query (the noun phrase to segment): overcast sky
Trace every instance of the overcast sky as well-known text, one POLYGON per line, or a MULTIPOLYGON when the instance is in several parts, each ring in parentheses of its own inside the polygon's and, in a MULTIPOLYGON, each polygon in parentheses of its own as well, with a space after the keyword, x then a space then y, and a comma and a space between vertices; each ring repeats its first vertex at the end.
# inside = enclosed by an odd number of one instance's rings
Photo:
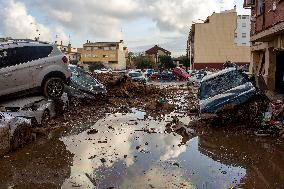
POLYGON ((81 47, 87 40, 94 41, 118 41, 122 38, 131 51, 143 51, 152 46, 157 44, 173 52, 174 55, 184 54, 186 47, 186 40, 192 21, 198 21, 198 19, 204 19, 215 11, 219 13, 221 6, 224 9, 231 9, 236 5, 239 14, 249 14, 249 11, 242 9, 243 0, 223 0, 224 4, 220 6, 220 0, 0 0, 0 36, 10 36, 16 38, 33 38, 40 33, 40 39, 48 41, 62 40, 67 44, 70 36, 72 45, 76 47, 81 47))

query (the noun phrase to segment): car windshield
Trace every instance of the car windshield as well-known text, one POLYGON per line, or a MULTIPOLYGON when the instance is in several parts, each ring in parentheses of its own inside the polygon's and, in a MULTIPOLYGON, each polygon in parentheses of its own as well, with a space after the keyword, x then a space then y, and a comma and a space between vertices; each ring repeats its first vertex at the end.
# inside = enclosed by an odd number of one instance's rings
POLYGON ((140 73, 129 73, 129 76, 132 77, 141 77, 143 75, 140 73))
POLYGON ((82 86, 87 87, 95 85, 98 85, 98 82, 92 77, 83 70, 80 68, 74 67, 69 68, 71 69, 72 75, 71 80, 82 86))
POLYGON ((200 87, 198 96, 200 100, 203 100, 214 96, 218 94, 224 93, 224 92, 236 87, 244 84, 248 81, 246 77, 240 72, 236 70, 234 71, 232 71, 225 74, 220 75, 209 80, 202 82, 200 87))

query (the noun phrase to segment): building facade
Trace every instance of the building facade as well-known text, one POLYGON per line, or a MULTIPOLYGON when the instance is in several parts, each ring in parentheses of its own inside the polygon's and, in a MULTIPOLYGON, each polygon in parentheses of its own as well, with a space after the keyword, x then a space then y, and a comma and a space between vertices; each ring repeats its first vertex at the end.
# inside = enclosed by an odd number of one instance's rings
POLYGON ((56 41, 55 43, 60 50, 68 57, 69 61, 72 61, 79 62, 81 57, 81 53, 77 51, 79 50, 78 49, 73 47, 72 46, 69 42, 68 46, 63 45, 63 44, 62 40, 59 45, 56 41))
POLYGON ((235 32, 235 44, 238 46, 250 46, 250 39, 251 21, 251 16, 249 15, 238 15, 237 20, 237 28, 235 32))
POLYGON ((126 58, 127 48, 124 47, 124 44, 122 40, 119 42, 97 42, 93 43, 89 41, 88 40, 83 46, 81 57, 81 62, 84 63, 96 63, 100 62, 104 64, 107 68, 111 68, 113 70, 122 70, 126 69, 126 58))
POLYGON ((251 22, 252 27, 251 30, 251 40, 252 44, 251 53, 252 58, 251 61, 251 71, 257 76, 263 78, 267 88, 270 91, 275 91, 284 95, 284 0, 244 0, 244 8, 251 8, 251 13, 252 17, 251 22))
POLYGON ((145 52, 145 56, 149 57, 150 58, 157 63, 161 62, 160 61, 159 57, 162 56, 171 56, 171 52, 163 48, 158 46, 159 45, 155 45, 155 46, 151 48, 146 51, 145 52))
MULTIPOLYGON (((244 36, 244 41, 239 39, 239 34, 242 39, 241 33, 245 33, 242 29, 238 29, 238 17, 235 9, 228 11, 224 11, 220 13, 214 13, 205 20, 204 23, 197 23, 193 24, 188 38, 188 46, 187 51, 188 58, 192 60, 192 68, 197 69, 203 69, 208 68, 221 69, 226 61, 230 61, 234 62, 239 65, 246 65, 250 63, 250 51, 249 40, 247 31, 249 26, 244 27, 246 31, 247 36, 244 36)), ((245 21, 244 23, 248 22, 246 17, 245 21)))

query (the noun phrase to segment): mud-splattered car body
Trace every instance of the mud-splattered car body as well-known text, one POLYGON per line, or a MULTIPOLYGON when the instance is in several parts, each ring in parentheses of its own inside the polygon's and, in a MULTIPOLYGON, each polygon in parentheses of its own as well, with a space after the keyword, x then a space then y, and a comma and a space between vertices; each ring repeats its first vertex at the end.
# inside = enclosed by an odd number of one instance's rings
POLYGON ((30 120, 23 117, 19 114, 14 113, 0 112, 0 156, 1 156, 8 152, 9 150, 21 147, 31 139, 31 122, 30 120))
POLYGON ((55 117, 56 113, 55 112, 55 104, 53 100, 47 100, 45 97, 41 96, 37 96, 33 97, 27 97, 14 100, 8 101, 5 102, 0 104, 1 107, 5 109, 6 112, 15 113, 19 114, 27 118, 34 120, 37 124, 41 124, 47 119, 55 117))
POLYGON ((199 88, 198 94, 200 109, 200 113, 202 118, 210 118, 216 116, 216 111, 223 108, 228 105, 238 105, 242 104, 246 102, 253 97, 259 94, 258 90, 248 78, 245 74, 235 68, 228 68, 214 74, 204 77, 199 88))
POLYGON ((96 95, 105 94, 107 93, 106 87, 79 67, 70 65, 69 67, 72 73, 70 86, 67 87, 67 93, 69 97, 86 98, 93 99, 96 95))

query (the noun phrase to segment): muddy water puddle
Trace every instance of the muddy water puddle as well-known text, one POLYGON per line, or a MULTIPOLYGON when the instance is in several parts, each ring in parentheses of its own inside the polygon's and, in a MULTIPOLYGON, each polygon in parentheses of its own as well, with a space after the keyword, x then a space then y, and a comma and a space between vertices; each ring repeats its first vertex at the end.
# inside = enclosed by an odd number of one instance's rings
MULTIPOLYGON (((163 120, 155 120, 154 118, 148 117, 142 112, 135 110, 130 114, 119 114, 107 115, 105 119, 100 120, 88 130, 77 135, 73 135, 61 138, 66 146, 67 150, 74 154, 70 177, 64 181, 62 188, 112 188, 227 188, 249 188, 256 186, 260 186, 257 188, 269 188, 282 187, 284 184, 282 159, 283 161, 283 148, 278 150, 269 152, 273 146, 248 138, 242 138, 242 136, 192 136, 185 145, 182 145, 182 137, 174 133, 169 134, 165 133, 165 125, 172 119, 172 115, 165 116, 163 120)), ((189 118, 185 118, 182 121, 188 124, 189 118)))
POLYGON ((191 121, 191 117, 185 116, 188 111, 186 93, 181 93, 168 101, 179 106, 171 113, 160 114, 156 119, 137 109, 132 109, 131 113, 125 114, 119 113, 109 114, 95 123, 76 126, 70 131, 58 137, 52 137, 48 139, 41 139, 21 150, 11 153, 0 159, 0 188, 28 189, 39 188, 61 188, 65 189, 74 188, 82 189, 91 188, 109 189, 114 188, 122 189, 173 188, 223 189, 232 188, 265 188, 284 188, 284 144, 271 139, 259 138, 242 134, 232 134, 221 132, 211 129, 206 133, 198 135, 192 133, 186 136, 182 136, 175 132, 166 133, 166 125, 172 121, 175 115, 180 121, 186 125, 191 121))

